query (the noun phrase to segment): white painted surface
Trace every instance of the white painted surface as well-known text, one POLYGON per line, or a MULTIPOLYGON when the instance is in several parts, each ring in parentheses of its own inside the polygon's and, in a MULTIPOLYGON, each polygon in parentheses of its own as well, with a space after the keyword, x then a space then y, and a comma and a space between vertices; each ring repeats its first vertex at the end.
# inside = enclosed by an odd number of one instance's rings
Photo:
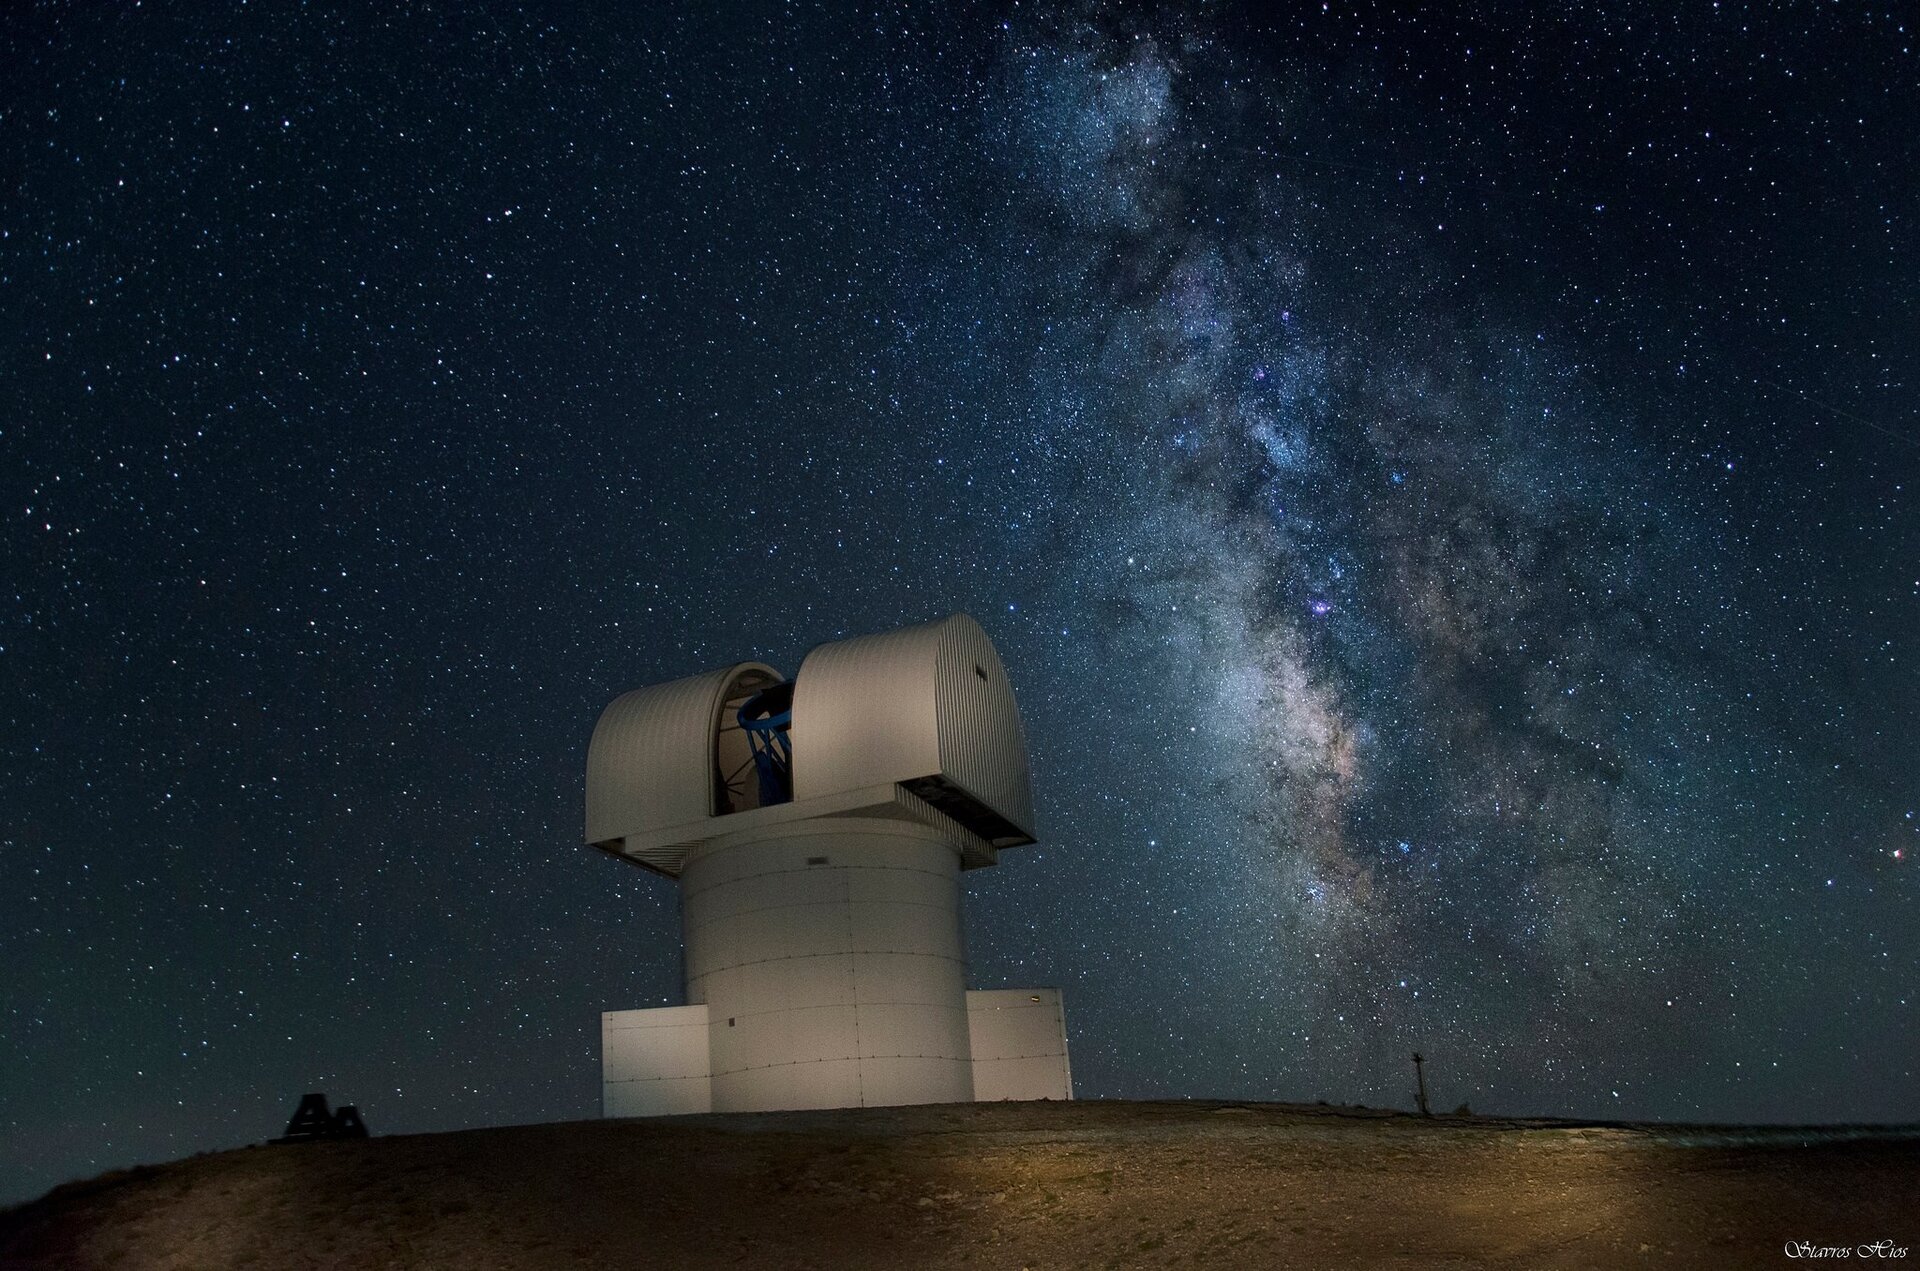
POLYGON ((959 854, 955 836, 929 826, 877 818, 837 817, 792 824, 771 832, 712 842, 691 855, 681 875, 689 999, 705 1003, 710 1018, 712 1099, 715 1112, 970 1101, 973 1084, 960 923, 959 854))
POLYGON ((955 614, 939 623, 940 643, 936 667, 936 699, 939 716, 940 772, 1007 819, 1020 832, 996 847, 1034 841, 1036 823, 1024 731, 1008 677, 989 636, 969 615, 955 614))
POLYGON ((1057 988, 974 990, 967 993, 975 1092, 977 1101, 1072 1099, 1072 1084, 1061 997, 1057 988))
POLYGON ((605 1012, 602 1017, 603 1113, 607 1117, 634 1117, 703 1113, 712 1110, 709 1074, 709 1016, 705 1005, 605 1012))
MULTIPOLYGON (((715 748, 721 712, 726 700, 783 678, 773 668, 757 662, 743 662, 731 667, 622 694, 601 713, 588 748, 586 791, 586 842, 617 850, 627 837, 641 838, 663 829, 699 824, 714 816, 715 748)), ((641 857, 643 863, 674 873, 689 843, 661 845, 658 860, 641 857)))
POLYGON ((818 646, 806 656, 797 675, 791 736, 796 800, 804 800, 876 784, 943 776, 1003 818, 1012 830, 998 846, 1034 841, 1034 817, 1025 741, 1011 688, 991 641, 970 616, 955 614, 935 622, 818 646))
POLYGON ((681 881, 689 1007, 607 1013, 603 1018, 604 1107, 609 1116, 954 1102, 983 1098, 1069 1098, 1072 1088, 1058 994, 1051 989, 966 993, 958 871, 995 864, 997 849, 1034 841, 1033 803, 1022 724, 1003 666, 982 628, 958 614, 916 627, 822 645, 808 654, 795 681, 792 730, 794 801, 761 808, 752 775, 726 789, 751 764, 731 712, 749 693, 781 677, 755 661, 625 694, 603 711, 588 750, 587 841, 681 881))

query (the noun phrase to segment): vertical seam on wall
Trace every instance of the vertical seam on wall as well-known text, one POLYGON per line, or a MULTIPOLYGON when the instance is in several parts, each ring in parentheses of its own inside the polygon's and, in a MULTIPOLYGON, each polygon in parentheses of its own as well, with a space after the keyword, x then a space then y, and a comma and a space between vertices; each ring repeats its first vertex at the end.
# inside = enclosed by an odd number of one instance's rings
POLYGON ((1064 994, 1057 994, 1054 1003, 1056 1028, 1060 1041, 1060 1049, 1065 1098, 1070 1101, 1073 1097, 1071 1071, 1068 1041, 1064 1023, 1064 994))
POLYGON ((851 990, 857 1106, 865 1108, 864 1083, 864 1046, 861 1040, 858 971, 859 950, 855 939, 854 916, 851 894, 852 871, 842 868, 839 872, 841 878, 848 950, 848 976, 851 990))

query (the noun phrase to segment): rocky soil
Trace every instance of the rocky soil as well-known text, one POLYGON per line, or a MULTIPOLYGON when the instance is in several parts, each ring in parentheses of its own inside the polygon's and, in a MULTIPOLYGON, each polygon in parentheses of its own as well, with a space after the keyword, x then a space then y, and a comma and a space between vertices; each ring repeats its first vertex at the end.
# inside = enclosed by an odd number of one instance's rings
POLYGON ((1789 1242, 1850 1249, 1849 1262, 1920 1264, 1920 1130, 1804 1131, 1437 1118, 1319 1107, 1182 1102, 967 1105, 570 1123, 235 1150, 68 1185, 0 1216, 0 1268, 657 1268, 1634 1267, 1785 1267, 1789 1242))

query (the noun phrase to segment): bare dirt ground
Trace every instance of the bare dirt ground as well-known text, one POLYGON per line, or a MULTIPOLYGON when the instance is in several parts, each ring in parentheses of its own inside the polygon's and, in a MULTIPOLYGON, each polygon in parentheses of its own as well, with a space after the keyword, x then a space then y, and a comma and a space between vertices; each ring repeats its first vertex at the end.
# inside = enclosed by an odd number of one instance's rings
POLYGON ((1620 1267, 1723 1268, 1801 1265, 1784 1250, 1791 1241, 1850 1250, 1847 1261, 1920 1265, 1920 1129, 1847 1131, 1584 1125, 1275 1105, 1083 1102, 1068 1104, 992 1104, 569 1123, 237 1150, 63 1186, 38 1201, 0 1214, 0 1268, 515 1268, 650 1267, 671 1268, 1620 1267))

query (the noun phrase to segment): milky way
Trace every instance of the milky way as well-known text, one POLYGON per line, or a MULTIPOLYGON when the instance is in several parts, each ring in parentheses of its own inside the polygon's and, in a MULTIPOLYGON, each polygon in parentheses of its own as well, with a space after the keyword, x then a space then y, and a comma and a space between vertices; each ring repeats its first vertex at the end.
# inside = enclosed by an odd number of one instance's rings
POLYGON ((988 628, 1022 701, 1043 840, 967 877, 973 981, 1062 986, 1082 1096, 1279 1098, 1407 1106, 1417 1048, 1439 1104, 1513 1113, 1796 1121, 1920 1117, 1913 1072, 1920 553, 1913 36, 1885 15, 1541 15, 1528 5, 1445 18, 1329 6, 1280 19, 1219 7, 1146 19, 1024 6, 946 14, 691 7, 586 15, 513 6, 355 20, 308 8, 36 11, 0 37, 0 486, 8 573, 0 593, 0 1199, 105 1167, 266 1137, 309 1088, 359 1104, 377 1133, 595 1115, 598 1012, 678 1000, 673 889, 579 844, 583 746, 596 711, 620 690, 755 656, 791 671, 813 643, 967 609, 988 628))
POLYGON ((1673 655, 1660 610, 1677 594, 1710 603, 1713 536, 1651 473, 1607 445, 1627 424, 1587 398, 1560 342, 1526 334, 1495 305, 1473 334, 1426 289, 1438 250, 1418 232, 1339 291, 1321 278, 1298 179, 1259 170, 1257 137, 1285 138, 1286 114, 1260 93, 1229 93, 1234 59, 1206 45, 1178 58, 1147 37, 1120 41, 1080 31, 1057 45, 1008 49, 1001 124, 1048 295, 1037 302, 1059 331, 1038 358, 1067 390, 1068 433, 1115 506, 1072 551, 1094 580, 1080 598, 1105 606, 1112 663, 1175 689, 1155 726, 1193 735, 1156 774, 1186 796, 1171 850, 1190 855, 1245 921, 1220 953, 1237 977, 1267 986, 1313 1063, 1351 1065, 1381 1081, 1423 1031, 1551 1065, 1542 1025, 1570 1011, 1609 1031, 1636 1017, 1643 981, 1671 982, 1676 961, 1699 958, 1690 933, 1711 923, 1692 893, 1695 871, 1732 845, 1697 835, 1706 815, 1675 782, 1674 759, 1701 751, 1718 714, 1673 655), (1344 1011, 1358 1027, 1326 1026, 1344 1011))

